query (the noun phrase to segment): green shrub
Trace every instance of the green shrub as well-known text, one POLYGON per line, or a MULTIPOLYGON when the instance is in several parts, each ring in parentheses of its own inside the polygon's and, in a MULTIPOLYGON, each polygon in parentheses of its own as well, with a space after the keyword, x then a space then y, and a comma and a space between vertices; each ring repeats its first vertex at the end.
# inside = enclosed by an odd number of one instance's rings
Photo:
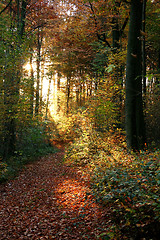
POLYGON ((80 166, 86 166, 83 170, 87 169, 87 174, 90 173, 92 180, 92 189, 96 199, 105 205, 107 209, 108 215, 111 221, 105 236, 110 236, 110 239, 128 239, 132 236, 135 240, 140 235, 142 239, 148 235, 150 240, 153 234, 153 240, 159 235, 158 225, 160 222, 159 214, 160 210, 160 193, 159 189, 160 181, 160 165, 159 163, 160 153, 159 149, 153 152, 146 151, 138 153, 128 153, 126 150, 126 144, 123 133, 118 128, 117 132, 107 132, 107 134, 103 134, 96 131, 92 128, 93 126, 89 120, 84 119, 84 126, 78 126, 81 130, 81 134, 69 147, 65 157, 66 162, 80 166), (149 230, 151 234, 147 234, 149 230))
POLYGON ((49 130, 50 129, 46 130, 46 124, 44 123, 38 123, 36 124, 32 124, 25 127, 18 128, 17 134, 16 151, 14 152, 14 156, 12 156, 0 165, 0 182, 6 181, 7 179, 15 177, 18 174, 19 170, 23 168, 25 164, 30 163, 28 162, 34 161, 39 157, 45 155, 49 153, 54 153, 56 150, 56 148, 50 144, 50 134, 49 130))
POLYGON ((0 162, 0 179, 3 178, 4 175, 7 171, 7 164, 2 162, 0 162))
POLYGON ((155 151, 157 152, 151 154, 143 152, 139 155, 133 155, 129 156, 125 159, 120 159, 119 161, 115 161, 111 162, 107 165, 106 169, 102 169, 97 167, 94 172, 93 179, 93 191, 97 199, 107 206, 111 204, 114 214, 112 217, 114 224, 117 224, 118 228, 122 231, 130 231, 130 234, 140 234, 140 232, 145 232, 148 226, 152 225, 152 227, 156 232, 157 223, 160 222, 160 218, 159 214, 160 210, 160 192, 159 188, 160 182, 160 168, 159 161, 160 151, 155 151))

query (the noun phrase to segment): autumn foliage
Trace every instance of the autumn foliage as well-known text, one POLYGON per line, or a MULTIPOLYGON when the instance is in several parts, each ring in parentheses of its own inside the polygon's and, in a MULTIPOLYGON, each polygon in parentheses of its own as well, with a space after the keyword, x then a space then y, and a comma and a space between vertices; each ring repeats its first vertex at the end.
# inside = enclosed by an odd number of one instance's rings
POLYGON ((40 0, 36 1, 16 0, 2 0, 0 6, 0 156, 0 238, 5 240, 30 239, 85 239, 106 240, 110 239, 155 240, 159 239, 159 223, 160 201, 159 196, 160 172, 159 153, 160 135, 160 99, 159 95, 160 73, 160 28, 159 24, 160 8, 159 1, 133 0, 129 1, 97 0, 85 1, 81 0, 53 1, 40 0))

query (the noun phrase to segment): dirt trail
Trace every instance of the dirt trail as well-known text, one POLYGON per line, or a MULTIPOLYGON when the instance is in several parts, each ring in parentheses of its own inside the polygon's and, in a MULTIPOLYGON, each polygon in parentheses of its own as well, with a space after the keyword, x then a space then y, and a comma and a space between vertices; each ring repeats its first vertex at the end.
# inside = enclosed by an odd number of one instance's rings
POLYGON ((19 177, 6 183, 5 185, 0 185, 0 240, 14 240, 25 239, 29 240, 36 239, 40 240, 51 239, 63 240, 80 239, 96 239, 99 234, 105 231, 105 225, 106 221, 105 217, 105 213, 101 207, 97 204, 90 193, 89 178, 87 175, 83 175, 80 171, 76 170, 69 166, 63 164, 64 149, 62 146, 60 152, 41 158, 38 162, 28 165, 26 169, 22 171, 19 177))

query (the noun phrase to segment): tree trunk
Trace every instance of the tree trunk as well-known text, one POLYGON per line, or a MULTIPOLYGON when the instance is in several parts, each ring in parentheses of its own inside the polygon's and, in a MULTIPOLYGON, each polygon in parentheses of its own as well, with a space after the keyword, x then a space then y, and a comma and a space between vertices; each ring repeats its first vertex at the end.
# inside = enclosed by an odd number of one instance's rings
MULTIPOLYGON (((157 70, 158 74, 158 77, 156 77, 156 85, 160 84, 160 48, 158 51, 158 62, 157 66, 158 66, 157 70)), ((160 89, 158 89, 158 92, 160 92, 160 89)))
POLYGON ((52 74, 49 79, 49 82, 47 96, 46 109, 46 114, 45 118, 47 119, 48 118, 49 106, 49 102, 50 92, 51 86, 52 74))
POLYGON ((142 62, 141 39, 140 34, 142 23, 142 0, 132 0, 131 3, 130 22, 129 26, 128 43, 127 54, 126 77, 126 117, 126 131, 127 145, 129 149, 138 150, 144 148, 145 139, 144 118, 143 114, 142 91, 142 62))
POLYGON ((79 105, 79 97, 80 93, 79 89, 80 85, 79 87, 79 82, 77 80, 76 85, 76 103, 78 107, 79 105))
POLYGON ((40 95, 39 97, 40 93, 40 69, 41 53, 41 45, 40 34, 40 30, 38 27, 38 34, 37 38, 38 36, 37 43, 37 79, 36 94, 36 102, 35 111, 35 115, 37 116, 39 112, 39 105, 40 95))
POLYGON ((42 55, 41 64, 41 71, 40 86, 40 110, 39 108, 40 112, 42 112, 43 98, 43 85, 45 74, 45 57, 44 48, 42 48, 42 50, 41 57, 42 55))
POLYGON ((79 103, 81 107, 82 105, 82 83, 81 78, 80 76, 79 83, 79 103))
POLYGON ((120 32, 119 27, 117 16, 115 17, 113 17, 112 22, 112 34, 113 48, 114 54, 116 51, 116 50, 120 48, 119 40, 120 36, 120 32))
MULTIPOLYGON (((67 89, 66 93, 67 103, 66 101, 67 108, 66 112, 68 115, 69 111, 69 107, 70 93, 70 78, 71 80, 70 76, 67 76, 67 84, 66 89, 67 87, 66 91, 67 89)), ((69 73, 68 75, 70 75, 69 73)))
POLYGON ((144 95, 146 95, 146 57, 145 42, 145 27, 146 13, 145 15, 146 11, 146 4, 147 0, 143 0, 142 16, 142 31, 143 35, 142 46, 142 75, 143 91, 144 95))
POLYGON ((61 112, 60 111, 60 91, 61 79, 61 75, 59 71, 57 74, 57 113, 61 112))
POLYGON ((31 53, 30 60, 30 65, 31 69, 30 74, 30 113, 33 118, 33 116, 34 110, 33 112, 34 106, 34 77, 33 66, 32 59, 33 57, 31 53))

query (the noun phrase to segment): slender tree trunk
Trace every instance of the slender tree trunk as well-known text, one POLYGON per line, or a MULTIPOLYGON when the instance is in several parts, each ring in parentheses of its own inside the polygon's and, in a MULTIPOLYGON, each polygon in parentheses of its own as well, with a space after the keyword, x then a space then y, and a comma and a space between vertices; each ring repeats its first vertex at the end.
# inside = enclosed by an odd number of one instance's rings
POLYGON ((40 86, 40 112, 42 112, 42 106, 43 102, 42 104, 43 100, 43 85, 44 75, 45 61, 45 57, 44 50, 42 47, 42 52, 41 56, 42 54, 41 65, 41 71, 40 86))
POLYGON ((160 48, 158 51, 158 72, 160 75, 160 48))
POLYGON ((69 111, 69 106, 70 92, 70 78, 71 80, 70 76, 67 76, 67 87, 66 85, 67 89, 66 88, 67 92, 66 90, 67 104, 67 111, 66 111, 68 115, 69 111))
POLYGON ((79 105, 79 84, 80 83, 76 82, 76 101, 78 107, 79 105))
POLYGON ((21 38, 23 38, 25 27, 26 12, 27 6, 27 0, 22 0, 21 10, 21 14, 20 29, 20 34, 21 38))
POLYGON ((36 99, 35 112, 36 117, 39 113, 39 108, 40 92, 40 69, 41 53, 41 45, 40 34, 40 30, 38 27, 38 34, 37 38, 38 36, 37 43, 37 79, 36 94, 36 99))
MULTIPOLYGON (((145 34, 146 18, 146 6, 147 0, 143 0, 142 11, 142 88, 143 96, 142 94, 143 98, 143 106, 145 110, 146 108, 146 43, 145 34)), ((147 142, 146 135, 146 133, 144 129, 144 136, 145 142, 147 142)), ((145 130, 146 128, 146 124, 144 120, 144 128, 145 130)), ((146 113, 144 110, 144 118, 146 118, 146 113)))
POLYGON ((86 94, 85 96, 86 92, 85 85, 85 80, 83 78, 83 104, 85 104, 86 94))
POLYGON ((89 96, 90 89, 89 85, 89 81, 87 81, 87 99, 89 96))
POLYGON ((59 71, 57 74, 57 113, 61 112, 60 111, 60 88, 61 82, 60 84, 61 79, 61 75, 59 71))
MULTIPOLYGON (((160 84, 160 48, 158 51, 158 62, 157 67, 158 65, 157 73, 158 71, 158 77, 156 77, 156 85, 160 84)), ((157 89, 159 94, 160 90, 160 89, 157 89)))
POLYGON ((92 79, 90 82, 90 96, 92 96, 92 79))
POLYGON ((142 46, 142 75, 143 91, 144 95, 146 95, 146 56, 145 43, 146 45, 145 41, 146 43, 145 38, 145 28, 146 12, 146 4, 147 0, 143 0, 142 15, 142 31, 143 35, 142 46))
POLYGON ((49 80, 48 91, 47 96, 46 109, 46 120, 48 118, 49 106, 49 100, 50 94, 51 84, 52 76, 50 76, 49 80))
POLYGON ((33 64, 33 56, 31 53, 30 60, 30 113, 33 118, 34 101, 34 79, 33 64))
POLYGON ((119 40, 120 36, 120 32, 119 27, 117 16, 115 17, 113 17, 112 22, 112 36, 113 46, 114 52, 118 51, 116 50, 120 48, 119 40))
POLYGON ((141 37, 140 33, 142 24, 142 0, 131 0, 131 8, 130 19, 128 39, 127 57, 126 74, 126 130, 127 144, 129 149, 138 150, 143 149, 145 141, 144 117, 143 114, 142 91, 142 64, 141 37))

